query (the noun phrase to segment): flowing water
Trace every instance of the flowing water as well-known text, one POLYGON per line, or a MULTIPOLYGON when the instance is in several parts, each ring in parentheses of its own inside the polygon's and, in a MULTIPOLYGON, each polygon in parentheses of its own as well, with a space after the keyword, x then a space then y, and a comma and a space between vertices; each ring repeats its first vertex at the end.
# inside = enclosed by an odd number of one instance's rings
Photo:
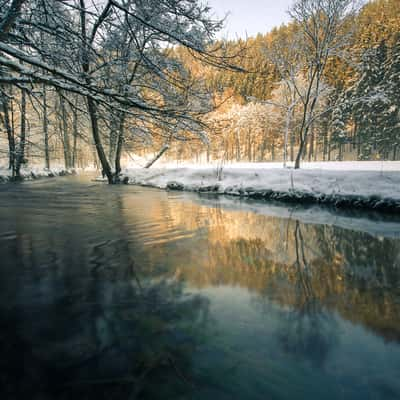
POLYGON ((92 182, 85 176, 0 186, 0 399, 343 399, 400 399, 400 218, 361 214, 352 215, 319 208, 291 209, 274 204, 234 200, 129 186, 111 186, 92 182))

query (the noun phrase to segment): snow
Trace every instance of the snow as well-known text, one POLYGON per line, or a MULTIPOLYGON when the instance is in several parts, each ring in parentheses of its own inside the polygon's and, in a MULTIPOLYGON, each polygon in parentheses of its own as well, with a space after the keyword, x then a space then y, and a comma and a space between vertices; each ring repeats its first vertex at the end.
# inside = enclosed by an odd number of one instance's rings
MULTIPOLYGON (((21 176, 23 180, 28 180, 40 178, 45 177, 50 177, 64 175, 75 174, 77 170, 73 169, 68 170, 61 166, 55 166, 50 169, 45 168, 40 166, 30 166, 21 168, 21 176)), ((11 177, 11 170, 4 166, 0 166, 0 183, 5 183, 9 181, 11 177)))
POLYGON ((162 188, 172 188, 191 191, 211 191, 216 193, 252 197, 263 197, 282 199, 290 197, 294 199, 312 201, 324 203, 336 203, 341 200, 347 200, 356 203, 373 201, 374 207, 385 202, 391 202, 400 212, 400 162, 316 162, 303 164, 301 169, 283 168, 281 163, 241 163, 227 164, 222 166, 217 164, 211 165, 182 164, 178 166, 173 164, 164 164, 157 168, 146 169, 140 168, 130 168, 124 171, 123 175, 129 178, 129 183, 162 188))

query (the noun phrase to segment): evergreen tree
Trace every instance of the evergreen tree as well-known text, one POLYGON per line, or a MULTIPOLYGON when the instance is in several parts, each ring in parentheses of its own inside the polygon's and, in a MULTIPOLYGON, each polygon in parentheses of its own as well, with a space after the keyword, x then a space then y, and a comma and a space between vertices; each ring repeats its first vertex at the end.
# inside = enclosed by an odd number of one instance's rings
POLYGON ((386 95, 388 99, 388 105, 384 111, 383 115, 385 120, 385 126, 382 132, 385 148, 388 152, 392 149, 392 158, 395 160, 397 156, 397 152, 400 141, 400 34, 397 34, 395 43, 392 48, 385 67, 385 73, 383 83, 386 95))
POLYGON ((388 100, 382 85, 384 77, 384 66, 386 61, 387 53, 387 46, 383 40, 377 47, 369 49, 363 54, 360 66, 360 77, 354 85, 348 91, 349 100, 352 105, 353 120, 357 128, 357 135, 361 144, 360 149, 359 159, 363 160, 370 158, 374 150, 377 150, 382 136, 382 130, 385 124, 384 121, 383 112, 387 106, 388 100))
POLYGON ((338 160, 341 161, 343 160, 343 146, 346 142, 347 138, 347 133, 345 121, 346 121, 344 107, 338 107, 334 109, 332 114, 331 129, 331 143, 333 147, 338 149, 338 160))

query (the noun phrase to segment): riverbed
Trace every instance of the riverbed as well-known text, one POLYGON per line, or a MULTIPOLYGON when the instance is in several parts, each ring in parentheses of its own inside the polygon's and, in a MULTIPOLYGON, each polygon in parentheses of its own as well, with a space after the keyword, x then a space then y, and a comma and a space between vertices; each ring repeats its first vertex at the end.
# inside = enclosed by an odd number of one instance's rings
POLYGON ((193 193, 171 192, 150 188, 96 183, 84 175, 0 186, 0 399, 346 399, 399 399, 400 392, 400 218, 362 212, 350 213, 312 206, 306 208, 193 193))

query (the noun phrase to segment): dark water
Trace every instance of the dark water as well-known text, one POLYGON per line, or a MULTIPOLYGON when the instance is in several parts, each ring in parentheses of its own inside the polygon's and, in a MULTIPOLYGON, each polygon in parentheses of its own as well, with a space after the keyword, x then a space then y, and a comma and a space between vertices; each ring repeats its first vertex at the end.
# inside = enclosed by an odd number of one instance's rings
POLYGON ((383 220, 362 216, 341 215, 315 209, 291 210, 260 203, 241 202, 125 186, 111 187, 75 177, 0 187, 0 399, 391 399, 400 399, 400 224, 395 217, 383 220), (313 220, 330 221, 335 224, 312 224, 313 220))

